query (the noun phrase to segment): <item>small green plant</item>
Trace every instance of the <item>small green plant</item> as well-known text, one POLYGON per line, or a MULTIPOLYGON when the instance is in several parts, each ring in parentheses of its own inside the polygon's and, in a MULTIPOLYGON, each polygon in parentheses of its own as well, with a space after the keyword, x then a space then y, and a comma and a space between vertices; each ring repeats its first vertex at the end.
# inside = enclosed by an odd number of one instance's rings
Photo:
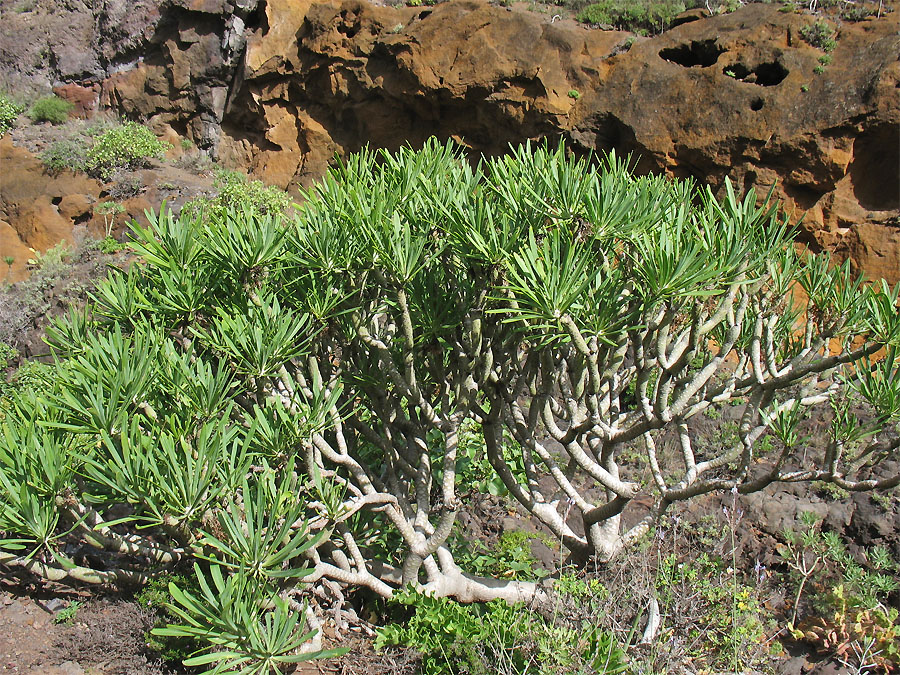
POLYGON ((193 142, 187 138, 182 138, 180 141, 180 146, 183 151, 187 151, 193 148, 194 146, 193 142))
POLYGON ((84 603, 78 600, 75 600, 68 603, 66 607, 59 611, 54 617, 54 623, 59 624, 72 624, 78 612, 82 607, 84 603))
POLYGON ((4 93, 0 93, 0 136, 4 135, 13 125, 17 117, 25 108, 16 102, 4 93))
POLYGON ((60 242, 43 253, 35 252, 35 256, 27 261, 28 265, 35 270, 40 270, 46 273, 53 274, 58 274, 63 271, 68 260, 71 255, 71 251, 65 242, 60 242))
POLYGON ((824 74, 826 70, 826 68, 822 65, 818 65, 814 67, 813 72, 818 75, 824 74))
POLYGON ((171 146, 167 143, 156 138, 150 129, 135 122, 126 122, 121 125, 108 130, 99 135, 92 146, 87 152, 83 166, 87 172, 107 181, 117 169, 127 169, 134 168, 150 158, 160 158, 171 146))
POLYGON ((41 153, 40 158, 47 170, 53 173, 58 173, 64 170, 83 171, 87 155, 91 144, 84 138, 80 136, 75 136, 70 138, 54 141, 41 153))
POLYGON ((541 535, 516 530, 504 532, 492 550, 477 541, 469 555, 460 555, 460 563, 463 568, 476 574, 516 580, 534 580, 547 576, 548 572, 540 567, 532 552, 530 544, 532 540, 538 539, 541 535))
POLYGON ((812 46, 827 52, 833 51, 837 44, 835 37, 835 30, 825 21, 819 20, 812 24, 805 26, 800 29, 800 35, 802 39, 812 46))
POLYGON ((868 656, 876 666, 891 670, 900 665, 900 627, 897 610, 888 606, 888 596, 900 589, 899 566, 885 547, 877 546, 863 550, 860 557, 853 556, 838 533, 822 531, 820 519, 814 513, 804 512, 800 518, 803 529, 798 532, 791 530, 784 533, 785 544, 778 547, 778 551, 787 565, 797 586, 791 620, 788 627, 793 638, 807 642, 824 652, 847 658, 862 645, 869 645, 868 656), (801 619, 801 602, 805 590, 810 590, 809 609, 801 619))
POLYGON ((809 91, 809 85, 805 84, 802 84, 800 88, 801 92, 805 93, 809 91))
POLYGON ((204 653, 187 658, 182 662, 189 667, 214 666, 201 672, 205 675, 227 672, 239 675, 280 675, 288 665, 345 653, 346 649, 301 651, 316 634, 305 629, 304 608, 296 608, 279 594, 277 588, 241 570, 229 575, 216 565, 210 567, 209 576, 195 563, 195 572, 200 590, 196 595, 171 581, 168 588, 174 602, 166 604, 168 611, 182 622, 153 629, 152 634, 159 637, 192 638, 204 644, 204 653))
POLYGON ((577 15, 577 20, 591 25, 612 26, 621 30, 629 30, 642 34, 659 33, 670 27, 676 15, 686 9, 684 2, 654 2, 647 0, 636 1, 626 0, 602 0, 583 8, 577 15))
POLYGON ((192 215, 203 214, 208 218, 220 217, 229 209, 239 209, 249 207, 261 214, 283 214, 291 203, 290 198, 286 192, 274 186, 268 186, 258 180, 251 180, 241 172, 224 169, 216 169, 214 186, 217 190, 216 196, 209 198, 200 198, 186 202, 182 209, 183 213, 192 215))
POLYGON ((727 69, 723 71, 725 75, 731 78, 735 78, 736 74, 734 70, 730 69, 727 69))
POLYGON ((12 256, 4 256, 3 260, 7 267, 7 281, 11 275, 11 268, 15 261, 15 258, 12 256))
POLYGON ((765 637, 765 630, 760 618, 762 611, 758 597, 753 587, 739 579, 733 566, 726 566, 722 561, 704 552, 692 560, 681 560, 675 553, 664 556, 660 564, 656 585, 661 606, 671 607, 676 596, 693 598, 689 610, 692 616, 678 618, 687 621, 688 640, 687 653, 695 662, 717 670, 733 667, 735 657, 761 645, 765 637))
POLYGON ((48 122, 55 126, 64 123, 68 118, 70 113, 75 106, 71 103, 54 95, 39 99, 33 103, 28 112, 28 116, 34 123, 48 122))
POLYGON ((480 605, 462 605, 450 599, 406 591, 395 595, 391 602, 411 608, 412 614, 406 624, 392 623, 378 630, 375 642, 376 650, 392 645, 403 645, 414 648, 423 654, 423 674, 428 675, 454 675, 458 674, 487 675, 502 672, 531 673, 538 675, 558 675, 583 672, 597 672, 611 675, 626 672, 626 656, 611 634, 586 621, 570 626, 547 619, 521 605, 511 605, 499 600, 480 605))
MULTIPOLYGON (((184 591, 196 594, 199 589, 196 577, 179 574, 165 574, 151 579, 135 596, 135 601, 143 607, 159 615, 155 628, 162 628, 166 622, 175 622, 178 617, 167 609, 172 599, 169 590, 169 584, 174 584, 184 591)), ((181 662, 202 649, 203 645, 196 639, 190 636, 161 636, 154 634, 151 629, 146 635, 147 647, 158 654, 166 661, 181 662)))
POLYGON ((568 91, 568 97, 576 101, 578 101, 582 96, 582 95, 578 90, 572 89, 568 91))
POLYGON ((117 253, 123 249, 127 248, 127 244, 121 243, 111 236, 107 236, 98 242, 98 249, 102 254, 111 255, 117 253))
POLYGON ((112 237, 112 230, 114 229, 116 217, 127 210, 122 204, 114 201, 105 201, 99 203, 94 210, 95 213, 102 216, 104 220, 105 232, 105 238, 108 239, 112 237))
POLYGON ((818 59, 819 64, 826 66, 831 64, 833 57, 829 54, 822 54, 818 59))

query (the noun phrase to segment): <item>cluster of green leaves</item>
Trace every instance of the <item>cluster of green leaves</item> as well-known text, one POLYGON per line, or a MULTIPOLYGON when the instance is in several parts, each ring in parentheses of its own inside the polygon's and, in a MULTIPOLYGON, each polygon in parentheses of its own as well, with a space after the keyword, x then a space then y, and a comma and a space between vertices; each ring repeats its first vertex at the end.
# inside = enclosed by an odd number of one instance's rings
MULTIPOLYGON (((680 616, 678 620, 689 624, 686 652, 694 662, 716 670, 729 669, 734 666, 735 654, 742 654, 765 639, 765 629, 761 620, 762 608, 754 587, 741 581, 736 570, 727 568, 723 561, 705 552, 685 561, 674 554, 665 555, 659 566, 656 582, 660 603, 665 609, 671 606, 675 597, 691 597, 690 617, 680 616)), ((662 636, 668 633, 664 625, 662 636)))
POLYGON ((550 574, 540 566, 531 549, 531 541, 542 538, 539 534, 528 533, 520 530, 513 530, 502 533, 495 546, 490 548, 476 540, 466 549, 459 545, 458 563, 465 569, 477 575, 503 579, 526 580, 537 580, 550 574))
MULTIPOLYGON (((491 466, 487 456, 487 452, 480 426, 473 420, 466 420, 461 426, 459 433, 456 467, 456 481, 458 488, 462 491, 471 489, 486 494, 502 497, 508 495, 507 487, 491 466)), ((522 459, 521 448, 506 432, 503 436, 503 455, 517 481, 522 485, 527 481, 522 459)))
POLYGON ((99 118, 89 122, 77 121, 71 121, 67 123, 65 136, 52 142, 41 152, 40 156, 44 165, 50 172, 57 173, 67 169, 74 171, 87 171, 87 155, 97 142, 99 137, 120 127, 118 122, 104 118, 99 118))
POLYGON ((120 125, 107 130, 98 136, 91 147, 87 151, 84 161, 84 170, 107 181, 116 170, 134 168, 150 158, 160 158, 171 146, 167 143, 158 139, 150 129, 136 122, 125 122, 120 125))
POLYGON ((837 45, 834 28, 826 21, 819 20, 811 24, 804 26, 800 29, 800 35, 802 39, 812 46, 827 52, 833 51, 837 45))
MULTIPOLYGON (((196 595, 200 589, 196 574, 165 573, 150 579, 134 596, 134 601, 157 617, 154 628, 160 628, 178 621, 178 616, 169 611, 168 607, 172 600, 169 590, 169 584, 173 583, 182 590, 196 595)), ((204 647, 201 642, 189 636, 161 636, 153 634, 151 629, 146 635, 147 647, 166 661, 180 663, 200 651, 204 647)))
POLYGON ((0 91, 0 136, 4 135, 12 126, 19 115, 24 109, 24 107, 4 93, 0 91))
POLYGON ((502 672, 523 675, 549 675, 603 673, 610 675, 627 671, 626 655, 612 635, 591 622, 584 621, 574 626, 545 617, 523 605, 510 605, 502 601, 495 601, 481 605, 461 605, 450 600, 408 591, 396 594, 392 602, 411 608, 412 612, 405 624, 392 623, 378 630, 375 645, 377 650, 392 645, 412 647, 423 654, 423 672, 427 675, 491 675, 502 672))
POLYGON ((577 20, 586 24, 611 26, 619 30, 627 30, 647 35, 659 33, 670 27, 674 18, 694 3, 648 0, 633 1, 629 0, 603 0, 584 7, 577 15, 577 20))
POLYGON ((186 202, 183 207, 182 213, 189 217, 198 215, 215 218, 219 217, 230 209, 241 209, 249 207, 264 215, 283 215, 292 202, 286 192, 274 186, 268 186, 259 180, 249 180, 247 175, 240 172, 220 168, 215 170, 214 187, 217 193, 211 198, 199 198, 186 202))
POLYGON ((900 626, 897 609, 890 606, 890 596, 900 590, 900 566, 884 546, 875 546, 862 550, 858 556, 851 553, 841 536, 835 532, 823 531, 821 519, 811 512, 805 512, 801 515, 802 531, 787 530, 783 534, 786 544, 778 546, 778 552, 790 567, 792 580, 799 588, 797 599, 799 603, 804 584, 812 596, 811 612, 794 626, 790 626, 794 638, 812 643, 825 651, 847 656, 853 645, 871 644, 874 663, 889 670, 900 666, 900 626))
POLYGON ((182 662, 189 667, 212 666, 200 672, 204 675, 231 673, 238 675, 282 675, 286 666, 345 653, 347 649, 302 651, 316 631, 304 630, 305 618, 281 596, 277 587, 262 583, 245 573, 225 574, 219 566, 213 565, 207 573, 195 564, 195 574, 200 590, 196 594, 181 588, 174 582, 169 583, 169 593, 175 599, 166 607, 181 623, 153 629, 152 634, 156 637, 194 640, 208 645, 204 653, 187 658, 182 662))
POLYGON ((38 99, 30 107, 27 114, 30 119, 35 123, 48 122, 54 125, 63 124, 68 118, 70 113, 74 108, 73 104, 54 95, 38 99))

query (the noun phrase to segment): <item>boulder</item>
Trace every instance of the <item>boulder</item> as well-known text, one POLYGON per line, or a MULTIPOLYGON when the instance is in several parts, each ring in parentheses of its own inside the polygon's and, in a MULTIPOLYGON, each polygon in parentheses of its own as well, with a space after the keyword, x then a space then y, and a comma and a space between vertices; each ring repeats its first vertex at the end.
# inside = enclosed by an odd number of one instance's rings
POLYGON ((10 270, 0 266, 0 275, 5 279, 8 271, 11 283, 27 277, 26 264, 36 251, 45 251, 61 242, 70 245, 74 244, 74 229, 77 224, 85 224, 92 228, 93 234, 102 236, 102 226, 93 221, 93 206, 99 199, 102 187, 98 182, 85 176, 66 171, 54 176, 46 172, 40 160, 27 150, 14 145, 8 135, 0 140, 0 166, 16 168, 0 172, 0 247, 3 257, 12 256, 15 260, 10 270))

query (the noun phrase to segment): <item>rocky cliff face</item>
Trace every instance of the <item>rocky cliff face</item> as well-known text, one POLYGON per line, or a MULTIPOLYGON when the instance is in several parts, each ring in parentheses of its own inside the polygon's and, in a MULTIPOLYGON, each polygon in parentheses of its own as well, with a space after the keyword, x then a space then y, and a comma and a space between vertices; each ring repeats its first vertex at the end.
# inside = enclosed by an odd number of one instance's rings
MULTIPOLYGON (((476 152, 497 153, 526 138, 563 137, 575 151, 608 150, 639 155, 638 170, 693 177, 719 188, 726 177, 764 193, 771 187, 802 226, 807 243, 850 257, 860 269, 896 282, 900 277, 900 156, 900 64, 895 15, 838 27, 837 46, 824 72, 816 72, 823 52, 802 41, 799 30, 813 21, 812 16, 780 13, 774 5, 752 4, 732 14, 688 22, 650 40, 612 31, 591 30, 541 14, 493 6, 481 0, 454 0, 428 8, 381 7, 353 0, 340 3, 303 0, 176 0, 145 10, 152 26, 135 61, 106 70, 95 79, 100 103, 190 137, 225 161, 248 168, 267 181, 283 186, 308 183, 321 174, 334 154, 351 152, 367 144, 393 148, 434 135, 455 138, 476 152)), ((99 62, 114 63, 117 57, 100 54, 99 62)))

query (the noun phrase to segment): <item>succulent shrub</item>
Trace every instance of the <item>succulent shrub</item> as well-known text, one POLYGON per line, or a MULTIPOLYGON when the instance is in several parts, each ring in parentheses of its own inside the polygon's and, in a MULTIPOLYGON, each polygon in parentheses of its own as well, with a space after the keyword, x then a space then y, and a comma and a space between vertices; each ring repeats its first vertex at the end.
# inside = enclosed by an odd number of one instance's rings
MULTIPOLYGON (((820 481, 848 491, 894 489, 900 482, 885 460, 898 455, 900 409, 900 287, 865 283, 844 264, 796 252, 787 220, 752 192, 742 199, 726 181, 720 197, 692 183, 631 175, 627 163, 613 154, 594 164, 556 149, 526 145, 472 167, 455 147, 431 141, 421 150, 364 151, 343 161, 312 189, 289 219, 240 204, 198 214, 151 213, 148 228, 135 227, 132 245, 140 262, 112 273, 94 292, 91 307, 56 322, 48 338, 57 360, 49 386, 13 396, 0 430, 0 565, 19 566, 52 580, 139 583, 191 558, 220 590, 297 603, 264 603, 273 616, 259 621, 292 637, 304 590, 320 582, 366 588, 384 598, 411 584, 419 593, 468 601, 540 599, 544 591, 532 581, 464 574, 451 535, 468 488, 456 476, 466 472, 515 500, 574 556, 608 560, 640 541, 673 504, 714 492, 750 493, 781 482, 820 481), (740 412, 737 424, 717 442, 704 442, 703 413, 731 402, 740 412), (830 423, 822 442, 810 445, 798 429, 805 412, 821 408, 830 423), (105 553, 96 559, 66 557, 73 539, 105 553), (622 511, 638 500, 640 517, 625 521, 622 511)), ((211 625, 213 590, 207 600, 176 595, 178 605, 229 650, 229 626, 211 625)))
POLYGON ((23 111, 24 107, 20 105, 4 93, 0 93, 0 136, 6 133, 13 125, 17 117, 23 111))
POLYGON ((170 148, 170 144, 156 138, 150 129, 136 122, 126 122, 122 124, 108 129, 97 136, 92 145, 88 150, 84 162, 84 170, 107 181, 117 169, 128 169, 137 167, 149 158, 160 158, 170 148))
POLYGON ((27 113, 29 118, 35 123, 46 122, 56 125, 64 123, 68 118, 75 105, 54 95, 38 99, 32 104, 27 113))

